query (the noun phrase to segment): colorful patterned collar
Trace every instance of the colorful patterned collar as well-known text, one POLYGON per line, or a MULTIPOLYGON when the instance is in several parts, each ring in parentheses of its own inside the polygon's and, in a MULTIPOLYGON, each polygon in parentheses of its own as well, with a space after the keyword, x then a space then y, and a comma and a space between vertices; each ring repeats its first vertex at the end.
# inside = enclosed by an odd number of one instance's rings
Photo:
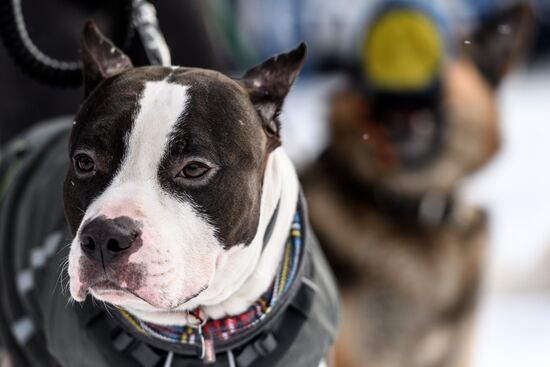
MULTIPOLYGON (((288 290, 296 277, 302 248, 302 223, 300 213, 296 210, 285 247, 283 258, 280 264, 275 278, 269 289, 253 304, 242 314, 215 320, 204 320, 202 326, 191 327, 187 326, 164 326, 142 321, 123 309, 117 309, 121 316, 139 332, 146 335, 166 342, 204 346, 205 338, 213 343, 227 340, 231 337, 253 327, 267 316, 273 309, 278 301, 288 290)), ((190 314, 200 319, 200 311, 197 310, 190 314)))

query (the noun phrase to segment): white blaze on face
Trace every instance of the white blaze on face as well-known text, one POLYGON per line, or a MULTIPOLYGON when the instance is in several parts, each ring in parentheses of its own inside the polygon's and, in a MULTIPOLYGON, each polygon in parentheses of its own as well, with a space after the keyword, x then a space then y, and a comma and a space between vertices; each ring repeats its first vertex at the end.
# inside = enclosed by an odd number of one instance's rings
MULTIPOLYGON (((184 113, 189 100, 188 91, 189 87, 164 81, 146 82, 132 129, 127 138, 127 150, 119 170, 108 187, 87 209, 82 223, 99 216, 110 218, 126 216, 142 223, 142 247, 129 256, 129 263, 142 265, 146 270, 144 276, 144 285, 134 293, 148 302, 132 300, 129 305, 120 300, 115 303, 145 310, 152 310, 151 304, 157 308, 167 309, 175 307, 209 285, 215 271, 217 258, 223 250, 216 237, 214 228, 193 208, 193 203, 180 199, 162 189, 158 177, 159 165, 168 147, 170 134, 178 120, 184 113)), ((69 273, 71 280, 71 293, 75 299, 79 287, 87 281, 81 278, 79 266, 80 251, 79 230, 71 248, 69 259, 69 273)))

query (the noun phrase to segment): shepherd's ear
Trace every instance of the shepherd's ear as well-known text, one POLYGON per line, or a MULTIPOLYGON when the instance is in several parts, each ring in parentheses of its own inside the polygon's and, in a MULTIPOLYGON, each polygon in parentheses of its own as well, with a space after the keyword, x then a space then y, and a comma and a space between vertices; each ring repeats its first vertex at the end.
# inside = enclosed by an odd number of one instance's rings
POLYGON ((526 4, 516 4, 499 10, 480 21, 480 25, 465 39, 461 42, 466 52, 473 60, 484 77, 492 87, 497 87, 502 79, 508 72, 514 64, 528 49, 533 29, 533 18, 531 8, 526 4))
POLYGON ((83 67, 83 74, 85 93, 86 97, 103 80, 118 74, 133 67, 130 58, 101 33, 94 21, 88 20, 85 24, 82 32, 81 41, 81 56, 83 67))
POLYGON ((306 46, 302 42, 298 47, 287 53, 277 55, 252 68, 246 72, 241 81, 242 85, 248 93, 252 102, 258 113, 262 121, 264 129, 269 137, 276 142, 275 146, 280 145, 280 123, 278 119, 284 100, 297 76, 305 60, 306 52, 306 46))

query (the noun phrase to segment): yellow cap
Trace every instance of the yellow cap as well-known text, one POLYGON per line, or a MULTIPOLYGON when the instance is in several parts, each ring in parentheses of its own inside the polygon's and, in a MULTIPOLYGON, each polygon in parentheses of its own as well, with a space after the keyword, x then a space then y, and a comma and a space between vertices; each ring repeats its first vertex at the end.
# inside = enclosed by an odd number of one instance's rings
POLYGON ((438 72, 442 56, 442 43, 437 27, 430 18, 419 11, 411 9, 400 9, 387 11, 372 25, 362 44, 362 64, 363 70, 374 87, 393 90, 412 90, 426 87, 431 83, 438 72))

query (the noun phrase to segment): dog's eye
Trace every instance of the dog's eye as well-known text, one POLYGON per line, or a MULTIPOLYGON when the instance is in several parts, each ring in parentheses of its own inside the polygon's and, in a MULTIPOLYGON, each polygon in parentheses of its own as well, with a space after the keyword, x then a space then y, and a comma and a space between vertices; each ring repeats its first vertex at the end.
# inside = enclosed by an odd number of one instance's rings
POLYGON ((94 171, 95 169, 95 163, 91 157, 85 154, 79 154, 74 158, 75 166, 76 170, 80 172, 81 173, 89 173, 94 171))
POLYGON ((193 179, 201 177, 207 173, 210 169, 211 168, 202 163, 198 162, 191 162, 186 165, 183 168, 178 175, 179 176, 181 177, 193 179))

